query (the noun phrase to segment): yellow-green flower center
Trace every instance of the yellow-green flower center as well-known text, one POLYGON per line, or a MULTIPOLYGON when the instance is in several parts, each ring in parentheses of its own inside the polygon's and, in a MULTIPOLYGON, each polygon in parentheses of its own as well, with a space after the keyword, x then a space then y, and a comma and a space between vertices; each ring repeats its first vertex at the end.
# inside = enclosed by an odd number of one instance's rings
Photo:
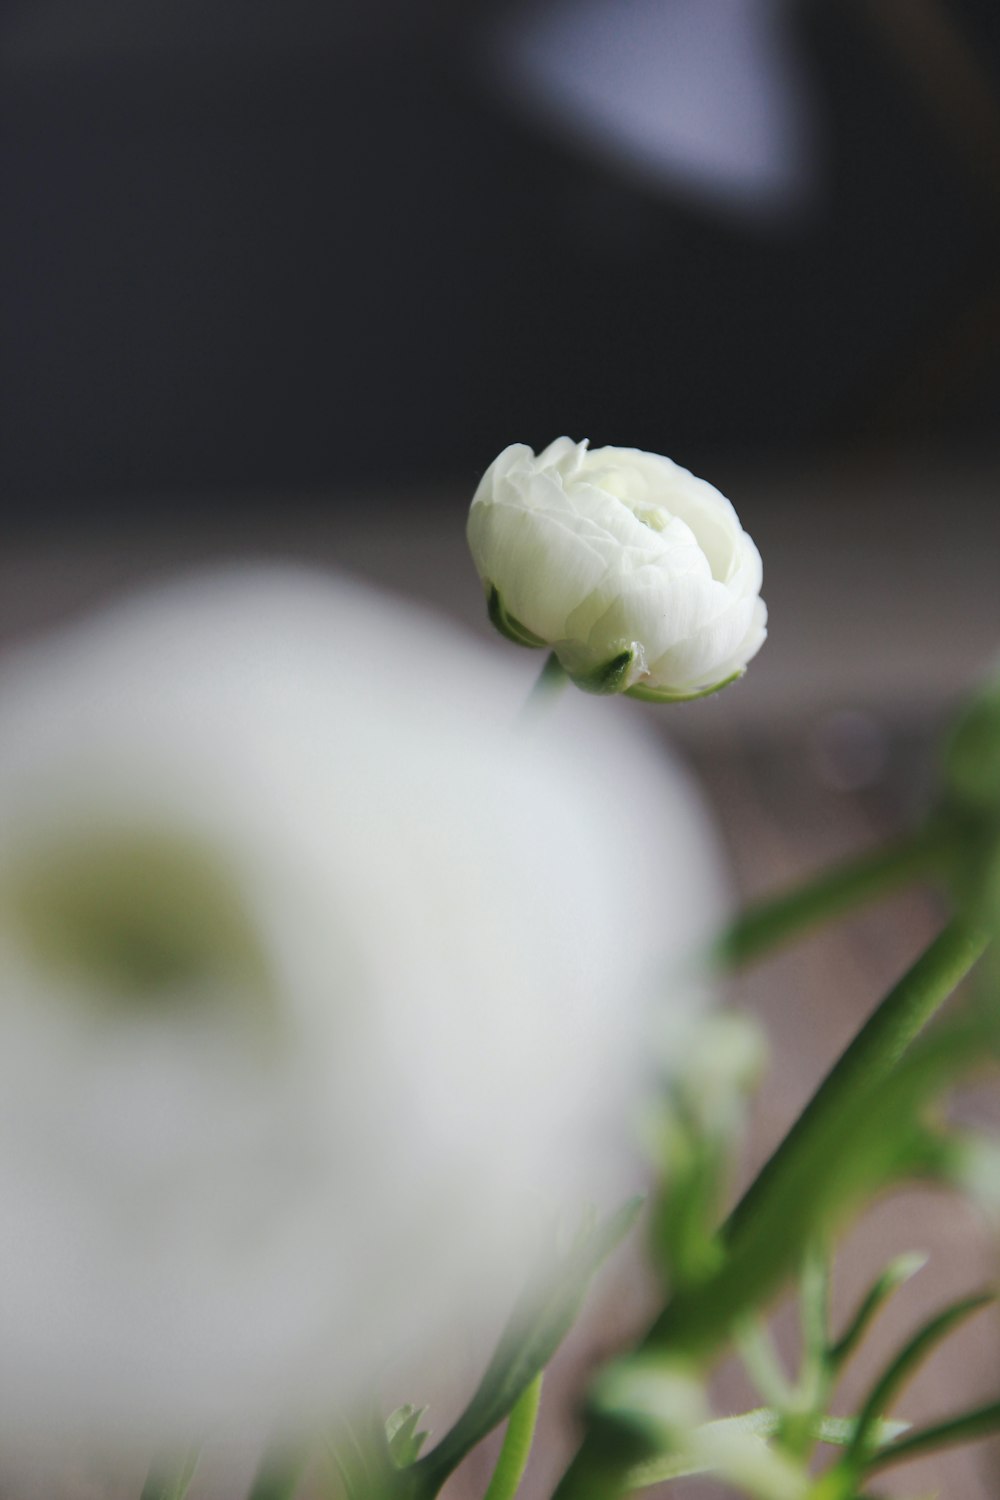
POLYGON ((269 991, 266 957, 236 876, 212 851, 179 834, 140 830, 85 831, 16 855, 0 883, 0 909, 16 943, 34 963, 109 1002, 134 1006, 234 992, 265 998, 269 991))

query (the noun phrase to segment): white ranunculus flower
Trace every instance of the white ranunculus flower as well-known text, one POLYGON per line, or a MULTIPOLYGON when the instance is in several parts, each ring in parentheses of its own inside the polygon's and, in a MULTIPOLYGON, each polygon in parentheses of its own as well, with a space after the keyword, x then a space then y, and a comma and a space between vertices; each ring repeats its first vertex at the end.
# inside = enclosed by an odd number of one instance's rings
POLYGON ((287 568, 211 574, 133 601, 11 656, 0 678, 0 1438, 39 1445, 80 1433, 112 1441, 171 1442, 227 1425, 264 1432, 323 1419, 400 1355, 433 1355, 443 1321, 506 1295, 541 1214, 606 1190, 609 1149, 643 1073, 642 1004, 653 960, 697 936, 714 914, 713 864, 697 804, 679 771, 608 725, 589 726, 582 760, 542 729, 512 731, 519 675, 423 614, 343 582, 287 568))
POLYGON ((500 631, 524 645, 551 647, 572 679, 592 692, 620 692, 657 701, 685 699, 714 691, 740 675, 766 639, 766 608, 761 598, 761 557, 730 502, 709 484, 661 455, 615 446, 592 450, 563 436, 538 455, 521 443, 506 448, 486 471, 472 502, 467 533, 475 565, 487 589, 491 619, 500 631))

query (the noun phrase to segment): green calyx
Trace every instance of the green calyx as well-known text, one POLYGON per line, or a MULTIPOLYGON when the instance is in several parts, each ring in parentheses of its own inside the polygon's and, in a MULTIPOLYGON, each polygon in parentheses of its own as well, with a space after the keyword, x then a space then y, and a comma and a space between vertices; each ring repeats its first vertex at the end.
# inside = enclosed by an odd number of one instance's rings
POLYGON ((639 683, 625 689, 626 695, 641 701, 657 703, 672 703, 693 701, 713 695, 740 678, 744 674, 741 669, 714 685, 703 689, 687 692, 656 688, 639 683))
POLYGON ((621 693, 628 690, 626 686, 635 656, 634 650, 627 648, 593 670, 581 673, 570 672, 571 679, 581 690, 598 695, 611 695, 621 693))
POLYGON ((487 608, 489 618, 495 629, 507 639, 515 644, 532 649, 544 648, 548 643, 507 612, 496 585, 487 585, 487 608))
MULTIPOLYGON (((563 656, 568 652, 571 659, 584 654, 579 648, 574 651, 570 642, 563 642, 558 656, 566 674, 578 688, 591 694, 603 696, 622 694, 643 701, 657 703, 673 703, 691 701, 712 695, 742 676, 743 672, 739 670, 712 686, 692 691, 676 690, 651 686, 640 682, 630 684, 639 648, 634 644, 623 645, 621 650, 596 667, 577 668, 575 664, 569 666, 563 656)), ((539 649, 552 645, 525 625, 508 611, 495 584, 486 583, 488 617, 496 630, 514 644, 531 649, 539 649)))

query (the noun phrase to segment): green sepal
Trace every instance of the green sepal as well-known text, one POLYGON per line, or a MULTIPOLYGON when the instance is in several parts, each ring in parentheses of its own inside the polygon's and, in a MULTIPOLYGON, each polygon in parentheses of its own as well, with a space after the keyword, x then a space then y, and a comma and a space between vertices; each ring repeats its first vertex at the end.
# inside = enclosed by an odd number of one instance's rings
POLYGON ((417 1407, 410 1404, 404 1404, 393 1411, 386 1420, 385 1431, 390 1455, 397 1468, 405 1468, 416 1462, 429 1434, 427 1430, 417 1430, 418 1424, 427 1411, 427 1407, 417 1407))
POLYGON ((632 648, 619 653, 597 668, 579 674, 571 672, 569 674, 575 685, 584 691, 598 695, 613 695, 627 691, 625 684, 634 661, 635 654, 632 648))
POLYGON ((624 690, 626 695, 641 701, 662 704, 694 701, 713 695, 744 676, 744 669, 739 669, 724 680, 710 687, 690 692, 676 692, 665 689, 654 688, 638 683, 624 690))
POLYGON ((490 621, 498 632, 514 644, 533 649, 543 648, 549 644, 506 611, 496 585, 487 585, 487 608, 490 621))

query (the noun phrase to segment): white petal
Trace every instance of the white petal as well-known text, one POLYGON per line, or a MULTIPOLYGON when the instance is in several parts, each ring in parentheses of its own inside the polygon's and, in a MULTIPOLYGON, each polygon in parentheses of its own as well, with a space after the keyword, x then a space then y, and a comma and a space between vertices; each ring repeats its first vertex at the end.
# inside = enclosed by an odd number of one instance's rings
POLYGON ((476 506, 470 514, 469 542, 479 574, 498 589, 506 611, 543 640, 553 642, 565 635, 565 621, 604 573, 606 564, 601 552, 577 533, 571 521, 519 504, 476 506))
POLYGON ((712 916, 704 831, 689 784, 579 698, 583 732, 519 736, 510 729, 524 677, 410 608, 292 569, 213 576, 155 595, 18 655, 0 675, 0 1168, 5 1233, 0 1237, 0 1436, 42 1449, 78 1432, 112 1443, 186 1440, 217 1423, 318 1424, 408 1347, 437 1362, 442 1321, 485 1304, 494 1318, 520 1276, 538 1205, 607 1194, 607 1126, 633 1104, 645 1055, 638 991, 656 952, 686 948, 712 916), (35 948, 10 898, 28 855, 136 829, 160 831, 217 855, 253 924, 274 982, 264 1028, 241 990, 219 1006, 210 974, 190 973, 182 1005, 154 991, 111 1006, 86 952, 65 968, 35 948))
POLYGON ((737 600, 707 623, 703 624, 689 637, 681 640, 658 658, 650 661, 649 676, 650 685, 680 691, 693 691, 722 682, 732 672, 725 670, 738 654, 750 631, 753 620, 754 600, 737 600))

